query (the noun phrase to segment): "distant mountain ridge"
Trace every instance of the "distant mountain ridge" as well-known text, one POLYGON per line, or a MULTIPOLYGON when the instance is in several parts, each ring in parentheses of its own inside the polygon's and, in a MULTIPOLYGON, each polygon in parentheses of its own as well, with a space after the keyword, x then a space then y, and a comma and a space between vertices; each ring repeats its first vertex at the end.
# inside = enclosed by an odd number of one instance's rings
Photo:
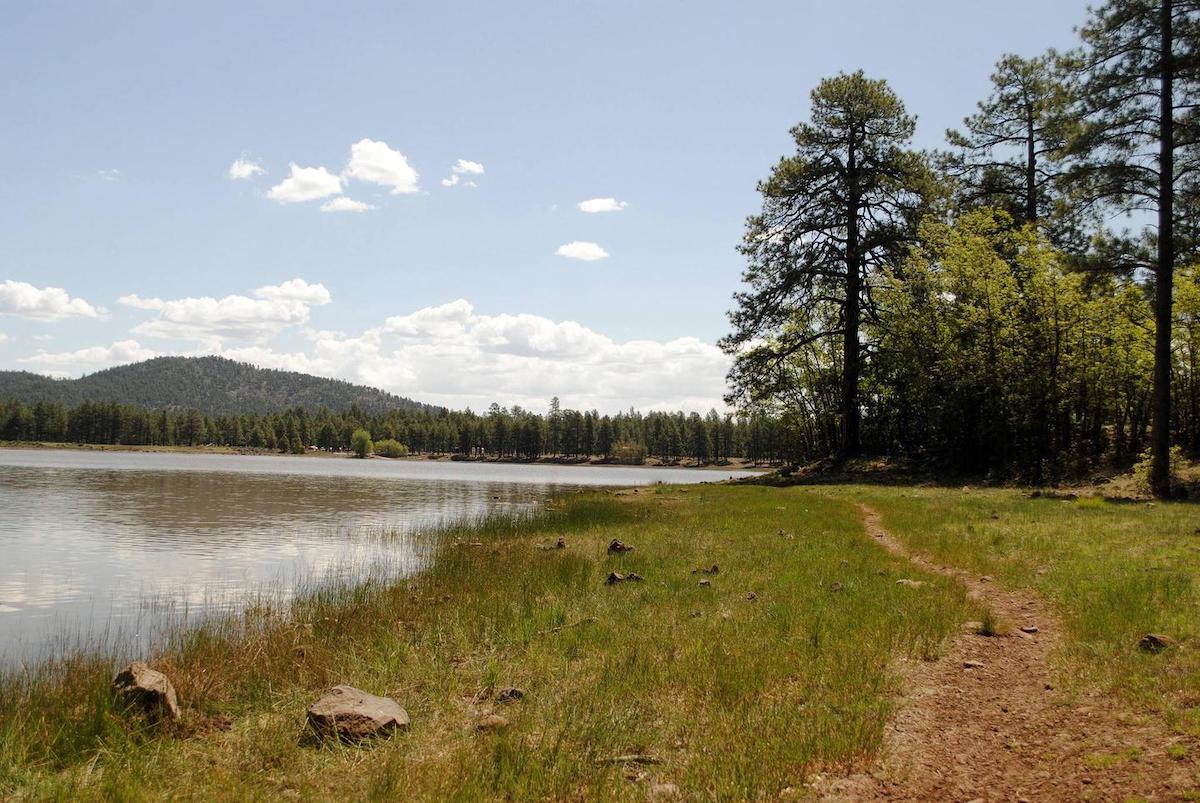
POLYGON ((323 406, 341 412, 356 404, 365 412, 378 413, 393 409, 432 410, 436 408, 371 387, 296 372, 266 369, 216 356, 199 357, 161 357, 107 369, 76 379, 55 379, 25 371, 0 371, 0 399, 16 399, 31 404, 41 401, 57 401, 72 407, 84 401, 115 402, 144 408, 195 409, 207 415, 265 414, 299 406, 313 412, 323 406))

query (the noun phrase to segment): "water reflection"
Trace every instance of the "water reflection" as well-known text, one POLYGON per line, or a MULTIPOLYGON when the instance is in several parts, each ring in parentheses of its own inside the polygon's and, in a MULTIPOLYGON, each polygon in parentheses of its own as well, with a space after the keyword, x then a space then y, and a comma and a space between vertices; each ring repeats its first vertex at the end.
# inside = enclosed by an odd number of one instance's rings
POLYGON ((110 637, 115 627, 143 646, 168 621, 242 603, 249 594, 266 589, 286 592, 305 579, 350 575, 373 569, 401 575, 419 568, 423 549, 420 542, 403 536, 450 520, 504 508, 533 506, 558 487, 573 485, 626 485, 656 481, 698 481, 713 476, 692 472, 564 467, 361 461, 339 459, 15 450, 0 450, 0 660, 37 655, 67 636, 82 644, 110 637))

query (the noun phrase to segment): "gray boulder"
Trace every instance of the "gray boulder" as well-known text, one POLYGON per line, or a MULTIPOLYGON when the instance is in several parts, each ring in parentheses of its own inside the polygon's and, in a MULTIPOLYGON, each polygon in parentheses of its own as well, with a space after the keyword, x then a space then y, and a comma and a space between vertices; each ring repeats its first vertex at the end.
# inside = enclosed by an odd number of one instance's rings
POLYGON ((325 736, 335 736, 345 741, 354 742, 377 736, 387 735, 397 729, 408 729, 409 717, 406 711, 391 698, 375 696, 347 685, 340 685, 332 688, 307 709, 308 724, 319 734, 325 736))

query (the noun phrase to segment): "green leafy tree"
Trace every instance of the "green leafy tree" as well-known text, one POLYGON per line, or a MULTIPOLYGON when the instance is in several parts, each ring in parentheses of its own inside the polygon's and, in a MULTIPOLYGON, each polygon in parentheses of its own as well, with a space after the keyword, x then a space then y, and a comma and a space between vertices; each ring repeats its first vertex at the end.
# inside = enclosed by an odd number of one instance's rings
POLYGON ((351 451, 359 458, 367 458, 373 451, 373 444, 369 430, 359 428, 355 430, 351 437, 351 451))

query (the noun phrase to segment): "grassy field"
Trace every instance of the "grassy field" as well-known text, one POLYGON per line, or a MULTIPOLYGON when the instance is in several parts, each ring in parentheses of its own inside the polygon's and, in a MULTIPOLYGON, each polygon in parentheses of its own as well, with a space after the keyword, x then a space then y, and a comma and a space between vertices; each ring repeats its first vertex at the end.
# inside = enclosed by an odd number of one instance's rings
POLYGON ((1009 586, 1033 588, 1058 608, 1069 632, 1068 648, 1061 659, 1063 684, 1119 695, 1133 711, 1159 714, 1171 729, 1200 738, 1200 614, 1200 506, 1193 503, 1115 502, 1096 497, 1064 498, 1030 498, 1029 492, 995 489, 960 491, 926 488, 886 488, 866 486, 817 491, 866 502, 881 512, 886 526, 912 549, 954 565, 993 577, 1009 586), (1157 655, 1143 653, 1134 646, 1145 633, 1164 633, 1179 642, 1179 648, 1157 655))
POLYGON ((1077 686, 1113 690, 1136 711, 1150 711, 1181 732, 1200 733, 1200 666, 1192 649, 1200 626, 1200 522, 1195 505, 1121 505, 1092 500, 1031 499, 1017 491, 910 488, 703 486, 565 495, 533 520, 496 519, 442 534, 431 570, 407 582, 314 590, 284 614, 267 606, 184 634, 152 663, 172 677, 188 714, 180 733, 151 733, 113 709, 108 686, 115 667, 102 657, 80 658, 0 681, 0 797, 98 799, 398 798, 403 799, 644 799, 653 784, 671 783, 689 798, 772 798, 800 788, 810 773, 860 761, 878 749, 899 680, 899 658, 933 658, 965 620, 985 618, 956 583, 917 572, 864 535, 857 505, 865 501, 882 512, 886 526, 913 548, 1013 585, 1034 587, 1059 606, 1070 631, 1061 674, 1077 686), (396 698, 412 715, 411 731, 364 748, 314 742, 305 735, 304 711, 324 687, 342 682, 396 698), (1137 651, 1136 639, 1149 630, 1171 634, 1181 646, 1155 657, 1137 651), (481 733, 475 723, 494 711, 510 721, 506 728, 481 733), (498 704, 494 692, 511 685, 526 692, 523 702, 498 704), (604 547, 615 537, 636 546, 627 556, 608 556, 604 547), (640 573, 646 580, 606 586, 612 570, 640 573), (654 757, 657 763, 640 765, 607 761, 630 753, 654 757), (720 566, 705 588, 694 568, 720 566), (920 588, 896 584, 905 577, 927 581, 920 588))
POLYGON ((930 656, 971 614, 961 589, 931 576, 919 593, 894 581, 914 572, 864 537, 854 506, 834 499, 754 487, 705 487, 621 495, 588 493, 568 496, 534 522, 491 521, 474 530, 447 533, 431 571, 399 586, 372 585, 312 594, 284 618, 263 610, 192 633, 153 663, 172 677, 192 722, 192 734, 168 736, 142 732, 112 709, 107 690, 113 667, 101 660, 71 662, 27 680, 8 678, 0 692, 0 793, 29 797, 210 799, 326 796, 415 799, 534 797, 644 799, 649 784, 673 783, 695 795, 740 798, 774 795, 801 784, 811 768, 869 754, 878 747, 896 683, 893 658, 930 656), (413 717, 410 732, 365 749, 306 742, 303 710, 324 686, 345 682, 397 699, 413 717), (629 780, 636 767, 606 763, 615 756, 640 753, 662 761, 636 770, 647 777, 629 780), (496 709, 512 723, 498 732, 477 732, 474 723, 496 709), (494 690, 511 685, 526 691, 525 701, 501 706, 492 702, 494 690), (610 569, 643 574, 645 582, 605 586, 610 569), (615 537, 637 547, 625 556, 609 557, 604 548, 615 537), (716 563, 721 569, 704 588, 691 570, 716 563), (231 731, 204 730, 207 717, 232 716, 231 731), (566 549, 538 549, 563 536, 566 549))

